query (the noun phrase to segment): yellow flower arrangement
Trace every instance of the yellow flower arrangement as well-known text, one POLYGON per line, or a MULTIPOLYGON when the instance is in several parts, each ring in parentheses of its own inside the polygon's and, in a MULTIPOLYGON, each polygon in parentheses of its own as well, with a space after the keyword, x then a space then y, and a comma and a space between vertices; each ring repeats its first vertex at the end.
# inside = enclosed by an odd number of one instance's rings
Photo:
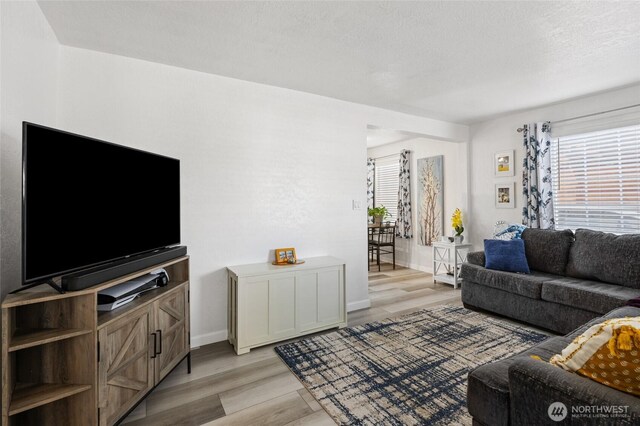
POLYGON ((456 236, 460 236, 464 231, 464 229, 462 219, 462 214, 459 208, 456 208, 451 218, 451 223, 452 229, 453 227, 456 232, 456 236))

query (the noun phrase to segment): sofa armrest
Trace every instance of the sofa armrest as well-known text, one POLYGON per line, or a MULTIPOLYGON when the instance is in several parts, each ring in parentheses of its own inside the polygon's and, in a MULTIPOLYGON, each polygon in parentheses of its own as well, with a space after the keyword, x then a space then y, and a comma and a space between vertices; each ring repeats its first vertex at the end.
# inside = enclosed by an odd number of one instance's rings
POLYGON ((513 424, 549 424, 551 419, 548 412, 550 405, 555 402, 562 402, 567 408, 568 424, 602 424, 610 414, 601 411, 599 417, 594 414, 591 418, 587 417, 584 410, 594 409, 581 407, 617 407, 618 417, 611 416, 609 420, 618 424, 636 424, 640 416, 640 398, 605 386, 574 373, 568 372, 543 361, 523 357, 516 360, 509 369, 510 407, 510 417, 513 424))
POLYGON ((469 252, 467 256, 467 261, 470 263, 475 265, 484 267, 485 265, 485 256, 484 251, 478 251, 474 252, 469 252))

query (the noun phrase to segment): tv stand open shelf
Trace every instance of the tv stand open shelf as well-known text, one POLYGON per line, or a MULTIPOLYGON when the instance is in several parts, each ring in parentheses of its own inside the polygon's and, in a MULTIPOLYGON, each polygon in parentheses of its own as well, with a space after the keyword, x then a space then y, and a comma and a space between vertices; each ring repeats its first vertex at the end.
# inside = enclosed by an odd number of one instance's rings
POLYGON ((9 416, 10 416, 65 398, 91 389, 92 385, 56 384, 31 384, 27 385, 17 384, 14 390, 13 396, 9 410, 9 416))
POLYGON ((31 347, 66 339, 87 334, 92 333, 92 329, 72 328, 46 328, 42 329, 17 329, 14 333, 9 346, 9 352, 25 349, 31 347))
POLYGON ((2 304, 2 426, 45 424, 61 424, 73 426, 97 425, 106 426, 116 423, 133 408, 179 363, 190 355, 189 310, 189 258, 183 256, 83 290, 61 294, 46 286, 35 287, 6 297, 2 304), (164 287, 145 293, 127 305, 109 312, 97 312, 97 292, 141 276, 159 268, 166 268, 171 281, 164 287))

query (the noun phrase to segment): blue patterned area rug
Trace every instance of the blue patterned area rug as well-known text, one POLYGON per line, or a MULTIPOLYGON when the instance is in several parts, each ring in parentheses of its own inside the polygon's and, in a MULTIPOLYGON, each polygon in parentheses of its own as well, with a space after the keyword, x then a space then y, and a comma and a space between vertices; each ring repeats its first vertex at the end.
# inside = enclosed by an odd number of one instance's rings
POLYGON ((520 327, 511 323, 459 307, 442 306, 317 336, 276 347, 276 352, 322 406, 341 425, 433 425, 472 424, 466 408, 467 373, 478 366, 513 355, 547 338, 545 334, 520 327))

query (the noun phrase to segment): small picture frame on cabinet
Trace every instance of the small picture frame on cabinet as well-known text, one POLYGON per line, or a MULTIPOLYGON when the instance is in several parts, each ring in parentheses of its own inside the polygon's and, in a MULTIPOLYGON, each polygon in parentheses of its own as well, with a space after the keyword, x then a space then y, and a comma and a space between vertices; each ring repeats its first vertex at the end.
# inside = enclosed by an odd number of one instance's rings
POLYGON ((289 264, 293 264, 297 263, 295 248, 279 248, 275 250, 275 263, 279 265, 289 264))

